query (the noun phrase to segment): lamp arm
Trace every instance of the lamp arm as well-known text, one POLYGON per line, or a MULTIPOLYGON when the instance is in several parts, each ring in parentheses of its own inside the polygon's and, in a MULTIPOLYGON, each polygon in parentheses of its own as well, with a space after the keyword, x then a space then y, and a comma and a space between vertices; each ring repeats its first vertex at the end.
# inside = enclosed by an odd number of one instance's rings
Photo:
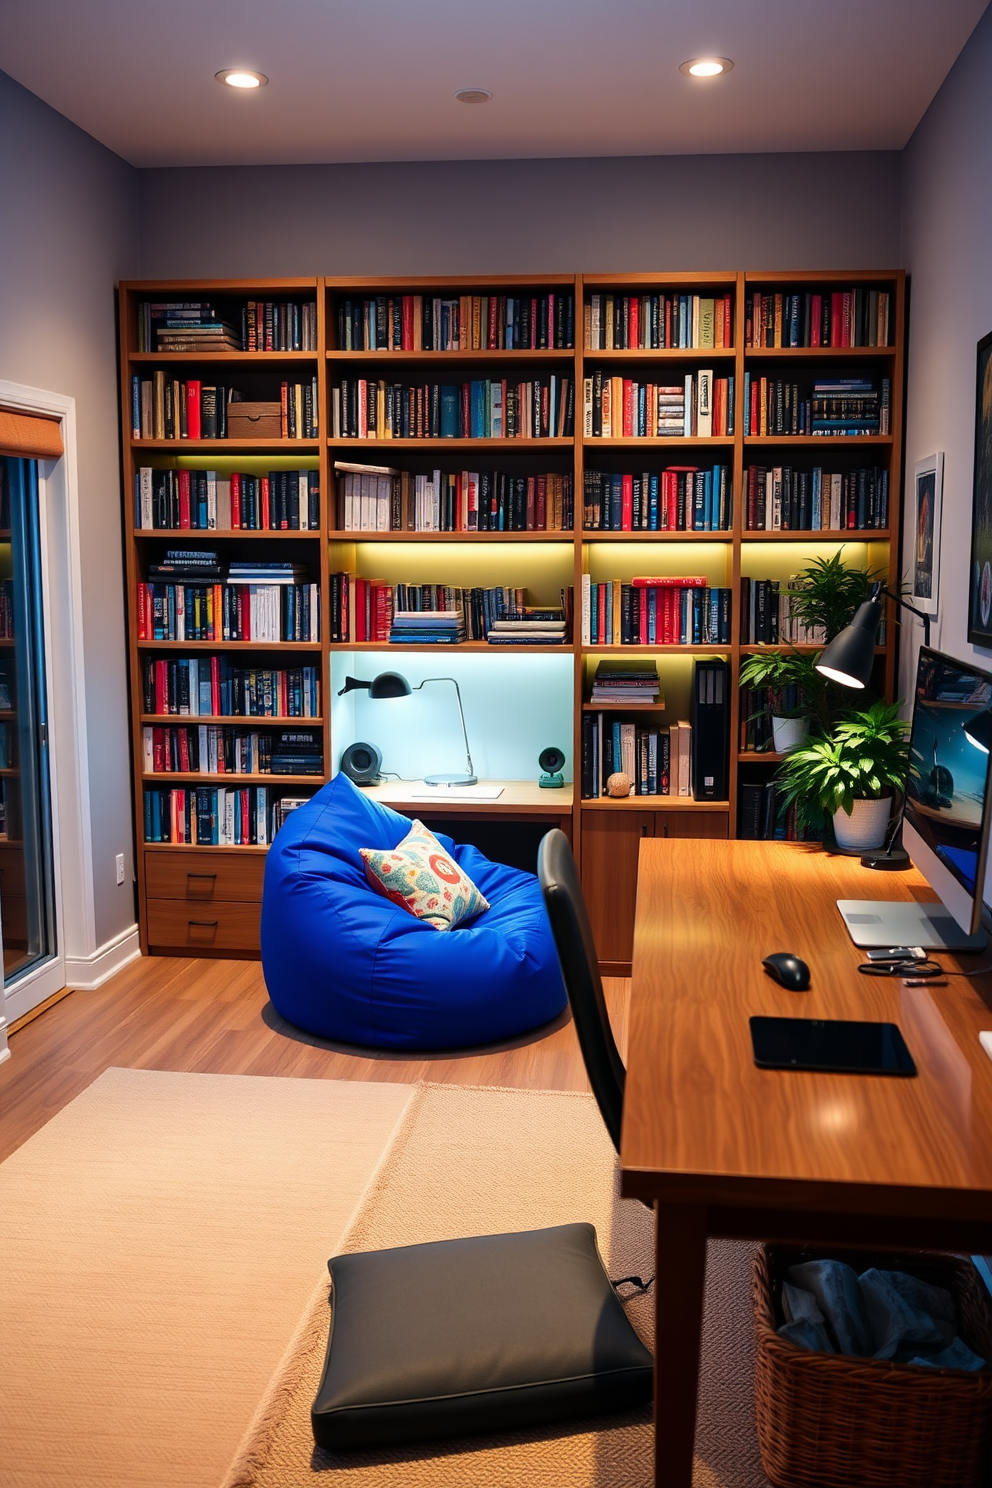
POLYGON ((420 690, 427 682, 444 681, 450 681, 455 688, 458 707, 466 751, 468 774, 474 775, 474 768, 472 762, 467 731, 459 686, 455 678, 449 677, 425 678, 414 690, 420 690))
POLYGON ((879 592, 895 602, 899 606, 907 610, 923 620, 924 626, 924 643, 928 648, 930 644, 930 631, 931 617, 921 610, 911 605, 901 596, 889 590, 883 585, 879 584, 877 588, 879 592))

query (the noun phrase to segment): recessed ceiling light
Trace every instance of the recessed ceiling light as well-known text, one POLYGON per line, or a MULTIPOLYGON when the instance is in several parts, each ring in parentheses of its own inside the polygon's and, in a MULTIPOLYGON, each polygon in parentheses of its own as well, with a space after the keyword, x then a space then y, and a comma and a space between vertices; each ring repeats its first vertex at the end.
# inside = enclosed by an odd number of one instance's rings
POLYGON ((456 91, 454 96, 457 101, 468 104, 480 104, 490 101, 493 96, 492 92, 483 88, 464 88, 456 91))
POLYGON ((219 82, 236 89, 249 90, 256 89, 267 84, 269 80, 266 75, 253 70, 243 69, 230 69, 220 71, 215 74, 215 79, 219 82))
POLYGON ((730 71, 734 65, 733 61, 727 58, 715 57, 700 57, 687 61, 680 65, 679 71, 684 75, 699 78, 712 78, 730 71))

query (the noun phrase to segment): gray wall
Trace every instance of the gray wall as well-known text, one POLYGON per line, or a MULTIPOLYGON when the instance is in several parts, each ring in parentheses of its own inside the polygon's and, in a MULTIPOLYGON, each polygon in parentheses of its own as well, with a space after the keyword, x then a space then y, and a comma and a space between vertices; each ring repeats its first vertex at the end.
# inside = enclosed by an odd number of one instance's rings
POLYGON ((142 170, 138 175, 143 276, 218 277, 342 274, 467 274, 665 271, 748 268, 889 268, 899 264, 900 158, 897 152, 667 157, 142 170))
POLYGON ((98 947, 135 922, 131 878, 132 808, 129 777, 123 601, 114 292, 115 280, 138 273, 134 169, 4 74, 0 75, 0 377, 76 398, 80 531, 83 580, 85 675, 98 947), (123 850, 128 867, 124 888, 115 885, 114 857, 123 850))
MULTIPOLYGON (((976 342, 992 329, 992 113, 989 108, 988 75, 992 60, 992 9, 985 14, 904 152, 904 197, 903 262, 911 276, 911 315, 906 446, 907 474, 911 481, 914 462, 937 449, 945 454, 939 629, 933 632, 943 649, 960 657, 974 655, 990 666, 992 654, 966 644, 975 402, 976 342)), ((903 687, 908 686, 916 648, 903 648, 903 687)), ((903 561, 910 561, 912 536, 908 532, 903 561)))

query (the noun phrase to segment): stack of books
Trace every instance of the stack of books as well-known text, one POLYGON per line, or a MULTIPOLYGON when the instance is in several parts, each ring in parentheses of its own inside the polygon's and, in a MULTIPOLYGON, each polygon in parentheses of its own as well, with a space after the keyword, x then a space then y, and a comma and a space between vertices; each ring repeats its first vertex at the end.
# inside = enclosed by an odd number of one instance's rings
POLYGON ((149 580, 178 581, 188 581, 196 583, 216 583, 224 577, 217 551, 210 550, 168 549, 161 562, 149 564, 148 572, 149 580))
POLYGON ((221 351, 239 351, 243 350, 241 336, 231 323, 221 319, 211 304, 204 302, 144 302, 141 307, 145 333, 143 350, 178 351, 187 353, 221 351))
POLYGON ((459 644, 465 640, 465 628, 461 608, 453 610, 394 610, 388 640, 393 644, 459 644))
POLYGON ((890 433, 889 420, 890 396, 889 379, 882 379, 881 394, 871 380, 851 378, 816 381, 813 391, 811 429, 812 435, 861 435, 886 434, 890 433))
POLYGON ((272 773, 288 775, 320 775, 323 771, 321 732, 314 730, 283 730, 276 733, 273 742, 270 766, 272 773))
POLYGON ((654 661, 628 660, 609 658, 599 662, 593 684, 591 695, 591 702, 613 704, 663 704, 657 667, 654 661))
POLYGON ((567 640, 567 625, 564 608, 558 607, 545 608, 535 607, 522 607, 516 611, 507 613, 495 620, 487 633, 487 640, 490 645, 564 645, 567 640))
POLYGON ((306 564, 290 562, 250 561, 237 559, 230 562, 228 569, 228 582, 234 583, 291 585, 298 582, 304 582, 308 572, 306 564))

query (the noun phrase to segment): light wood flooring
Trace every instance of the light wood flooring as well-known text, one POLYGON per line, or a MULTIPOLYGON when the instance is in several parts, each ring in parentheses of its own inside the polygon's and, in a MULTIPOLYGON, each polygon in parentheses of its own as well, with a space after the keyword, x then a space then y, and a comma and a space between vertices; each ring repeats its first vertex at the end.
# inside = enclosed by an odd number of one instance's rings
MULTIPOLYGON (((440 1055, 380 1053, 333 1045, 297 1031, 277 1016, 269 1003, 259 962, 151 957, 135 961, 95 991, 71 993, 10 1036, 11 1058, 0 1067, 0 1160, 6 1157, 110 1066, 181 1071, 397 1082, 433 1081, 456 1084, 572 1090, 589 1088, 568 1012, 551 1024, 514 1042, 440 1055)), ((604 980, 612 1021, 622 1053, 625 1049, 629 988, 627 979, 604 980)))

